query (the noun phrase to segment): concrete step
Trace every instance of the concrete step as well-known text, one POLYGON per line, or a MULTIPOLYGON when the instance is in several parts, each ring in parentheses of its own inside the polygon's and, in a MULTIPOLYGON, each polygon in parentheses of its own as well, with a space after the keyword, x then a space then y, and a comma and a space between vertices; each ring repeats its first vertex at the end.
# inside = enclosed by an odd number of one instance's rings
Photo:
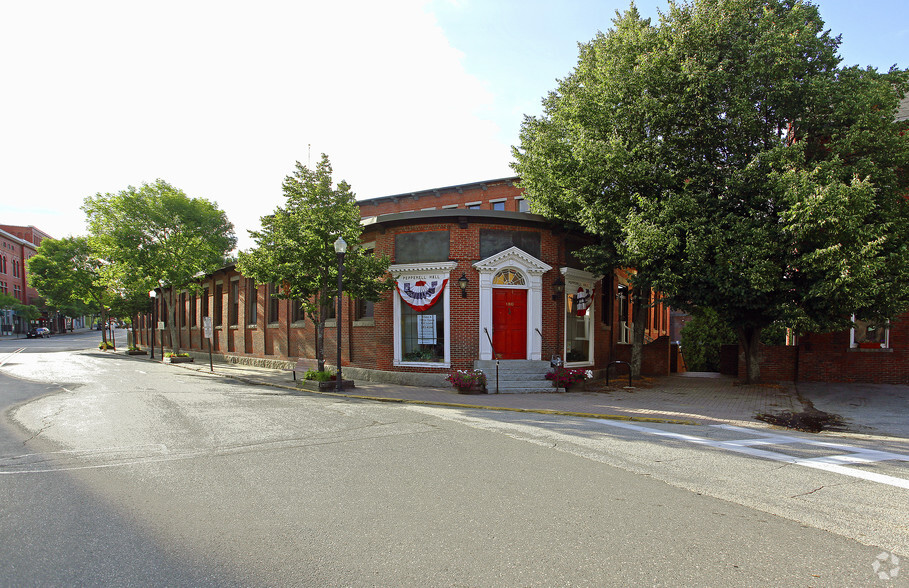
MULTIPOLYGON (((500 382, 498 392, 501 394, 521 394, 544 393, 553 393, 557 391, 551 385, 527 385, 519 387, 505 387, 502 382, 500 382)), ((487 383, 487 391, 490 393, 496 393, 496 386, 494 381, 487 383)))
MULTIPOLYGON (((520 371, 539 372, 544 373, 550 369, 550 363, 546 361, 518 360, 498 360, 500 373, 505 370, 512 371, 520 371)), ((484 370, 496 368, 496 360, 475 360, 474 365, 475 369, 480 369, 484 370)))
MULTIPOLYGON (((498 360, 498 387, 499 393, 552 393, 554 389, 549 381, 545 379, 545 375, 551 368, 550 363, 546 361, 512 360, 498 360)), ((476 360, 474 364, 475 369, 480 369, 486 374, 487 382, 487 388, 491 393, 496 391, 496 360, 476 360)))
MULTIPOLYGON (((499 370, 499 380, 530 381, 545 381, 545 372, 539 373, 531 373, 499 370)), ((491 378, 495 380, 496 372, 495 368, 481 370, 487 375, 487 379, 491 378)))

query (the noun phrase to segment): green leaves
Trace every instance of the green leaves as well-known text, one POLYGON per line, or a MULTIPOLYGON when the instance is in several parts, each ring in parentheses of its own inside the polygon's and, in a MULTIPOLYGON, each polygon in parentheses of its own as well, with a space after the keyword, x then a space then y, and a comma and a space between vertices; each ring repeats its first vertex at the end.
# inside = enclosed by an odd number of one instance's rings
POLYGON ((221 266, 227 253, 237 245, 232 226, 224 213, 214 203, 202 198, 190 198, 182 191, 159 179, 154 184, 144 184, 138 189, 132 186, 115 194, 100 194, 86 199, 82 209, 86 212, 92 248, 102 258, 112 262, 104 271, 109 280, 123 284, 142 283, 146 291, 160 280, 169 285, 184 286, 197 274, 212 271, 221 266))
POLYGON ((375 256, 360 246, 360 216, 351 187, 343 180, 335 186, 332 181, 332 166, 324 153, 315 169, 310 169, 297 162, 293 173, 285 178, 283 185, 285 203, 272 214, 261 219, 262 229, 250 232, 257 245, 251 251, 239 253, 238 270, 258 283, 276 283, 279 297, 298 300, 314 322, 324 324, 325 313, 337 290, 338 260, 332 243, 340 236, 349 244, 344 260, 344 291, 352 297, 376 301, 393 286, 387 273, 389 262, 387 258, 375 256))
POLYGON ((839 38, 829 36, 815 6, 793 0, 698 0, 672 4, 656 26, 639 18, 634 7, 614 19, 612 28, 581 47, 577 66, 544 101, 544 116, 525 119, 514 166, 534 210, 564 221, 576 221, 600 239, 601 268, 608 260, 637 270, 637 281, 658 288, 675 307, 709 306, 750 341, 754 331, 780 320, 822 328, 838 328, 852 315, 894 316, 909 307, 909 135, 906 124, 893 121, 899 102, 909 91, 909 71, 839 68, 839 38))

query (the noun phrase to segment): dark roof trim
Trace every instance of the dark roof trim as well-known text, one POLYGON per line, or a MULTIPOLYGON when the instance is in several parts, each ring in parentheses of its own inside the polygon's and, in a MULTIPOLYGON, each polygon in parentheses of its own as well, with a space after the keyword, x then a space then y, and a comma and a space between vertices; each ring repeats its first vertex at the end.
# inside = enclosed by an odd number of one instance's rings
POLYGON ((468 209, 441 209, 437 210, 385 214, 371 217, 365 217, 360 221, 364 231, 376 228, 412 224, 441 223, 457 223, 464 227, 467 223, 476 222, 495 224, 520 225, 540 225, 550 229, 558 225, 544 216, 529 213, 468 209))
POLYGON ((395 201, 406 198, 411 198, 415 200, 420 197, 433 195, 438 196, 447 192, 454 192, 463 193, 464 190, 477 189, 486 190, 488 186, 505 183, 513 185, 517 183, 520 178, 516 177, 501 178, 483 181, 422 190, 411 192, 366 199, 356 201, 358 205, 371 204, 376 205, 386 201, 395 201))

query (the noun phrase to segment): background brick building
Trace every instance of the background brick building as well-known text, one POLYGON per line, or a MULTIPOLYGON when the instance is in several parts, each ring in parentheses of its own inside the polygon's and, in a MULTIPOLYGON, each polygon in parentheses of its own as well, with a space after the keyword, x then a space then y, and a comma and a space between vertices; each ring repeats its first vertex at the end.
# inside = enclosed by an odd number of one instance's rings
MULTIPOLYGON (((391 272, 402 288, 428 288, 437 281, 436 301, 426 310, 415 310, 397 290, 375 304, 344 298, 341 316, 329 319, 325 332, 326 361, 334 365, 338 320, 342 326, 342 366, 354 378, 440 385, 452 370, 473 368, 478 361, 502 358, 516 362, 547 363, 556 356, 572 367, 603 371, 612 360, 630 357, 630 303, 627 275, 620 271, 608 276, 595 276, 585 271, 573 253, 590 241, 590 237, 529 213, 515 178, 507 178, 358 201, 363 221, 362 245, 391 258, 391 272), (458 283, 462 278, 467 281, 463 293, 458 283)), ((182 293, 177 314, 182 348, 202 351, 201 316, 214 317, 213 352, 242 361, 282 362, 300 357, 315 358, 314 325, 290 301, 271 298, 269 285, 257 285, 229 266, 202 279, 203 294, 182 293)), ((669 310, 655 299, 648 313, 644 373, 670 373, 669 310)), ((141 321, 141 342, 148 344, 150 334, 148 316, 141 321)))

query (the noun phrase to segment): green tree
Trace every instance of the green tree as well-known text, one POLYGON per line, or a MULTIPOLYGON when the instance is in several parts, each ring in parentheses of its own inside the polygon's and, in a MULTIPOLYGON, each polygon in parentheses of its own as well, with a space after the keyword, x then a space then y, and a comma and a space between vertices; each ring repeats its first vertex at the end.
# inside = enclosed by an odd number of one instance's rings
POLYGON ((388 273, 389 260, 384 256, 377 256, 359 246, 361 233, 360 216, 351 187, 343 180, 333 186, 331 165, 328 156, 322 153, 321 160, 313 170, 297 162, 293 174, 286 177, 282 186, 286 203, 261 220, 263 229, 249 232, 256 244, 256 248, 239 254, 238 270, 260 284, 273 283, 277 285, 276 297, 298 301, 315 326, 317 356, 320 371, 324 370, 324 326, 337 292, 337 277, 338 263, 333 244, 339 235, 348 243, 348 251, 344 259, 343 290, 349 297, 377 301, 394 286, 388 273))
MULTIPOLYGON (((615 197, 610 175, 603 175, 598 159, 581 157, 588 152, 612 154, 613 137, 576 116, 568 119, 592 145, 578 155, 567 137, 572 164, 578 168, 589 215, 606 216, 619 259, 638 270, 678 308, 710 307, 735 330, 746 357, 746 381, 758 380, 760 331, 777 321, 822 331, 848 326, 853 311, 858 319, 894 316, 909 306, 909 187, 909 134, 893 119, 899 102, 909 88, 907 72, 839 67, 838 40, 826 32, 816 6, 792 0, 699 0, 686 4, 671 4, 656 30, 653 46, 637 54, 647 131, 655 144, 653 159, 641 158, 661 171, 649 185, 657 189, 635 191, 632 204, 615 197)), ((612 107, 589 101, 592 114, 612 107)))
POLYGON ((82 208, 86 212, 92 250, 108 262, 102 269, 106 283, 113 285, 121 296, 132 299, 163 283, 173 352, 180 352, 175 316, 177 290, 198 288, 197 276, 222 267, 226 257, 236 244, 233 226, 215 203, 202 198, 190 198, 182 191, 159 179, 155 183, 142 185, 138 188, 131 186, 117 193, 97 194, 86 199, 82 208))
POLYGON ((12 310, 15 315, 25 320, 26 324, 40 317, 43 314, 33 305, 22 304, 18 299, 8 293, 0 292, 0 310, 12 310))
POLYGON ((29 323, 41 317, 42 315, 41 311, 34 305, 22 304, 17 304, 12 306, 12 310, 28 324, 29 323))
POLYGON ((720 349, 722 345, 735 343, 737 339, 735 332, 721 319, 715 311, 704 308, 693 312, 691 320, 681 329, 681 346, 686 368, 690 371, 719 371, 720 363, 720 349))
MULTIPOLYGON (((103 263, 93 252, 86 237, 71 237, 62 239, 43 239, 35 254, 27 262, 27 272, 29 284, 35 289, 48 305, 65 313, 81 309, 88 305, 98 308, 102 321, 106 320, 107 312, 114 297, 102 274, 103 263)), ((102 331, 102 337, 106 344, 106 331, 102 331)))
MULTIPOLYGON (((599 242, 587 248, 579 255, 589 270, 602 274, 612 273, 615 267, 630 267, 631 261, 622 249, 622 229, 629 210, 639 210, 639 197, 659 198, 672 181, 672 171, 667 165, 664 142, 657 130, 666 124, 663 111, 657 107, 660 97, 649 92, 659 74, 659 63, 649 61, 660 41, 657 29, 632 6, 625 13, 616 15, 611 29, 580 46, 578 66, 543 100, 545 114, 541 117, 526 117, 522 127, 520 148, 513 149, 515 170, 519 174, 533 211, 569 223, 578 223, 583 230, 600 238, 599 242)), ((647 303, 653 282, 652 277, 639 268, 632 273, 632 373, 636 378, 640 373, 647 303)))

